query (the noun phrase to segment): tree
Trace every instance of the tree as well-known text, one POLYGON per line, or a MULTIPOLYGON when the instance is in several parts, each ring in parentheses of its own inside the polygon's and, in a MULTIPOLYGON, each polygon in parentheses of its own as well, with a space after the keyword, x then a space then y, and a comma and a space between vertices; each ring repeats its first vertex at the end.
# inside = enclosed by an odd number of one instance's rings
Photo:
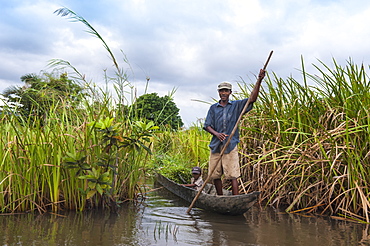
POLYGON ((144 118, 148 120, 154 121, 156 125, 161 126, 169 125, 173 129, 177 129, 183 126, 182 118, 179 115, 179 110, 173 100, 170 96, 159 97, 157 93, 152 93, 150 94, 145 94, 139 97, 136 101, 132 106, 133 112, 136 112, 136 117, 140 118, 144 118))
POLYGON ((18 112, 23 116, 28 117, 31 115, 39 117, 43 116, 49 110, 52 105, 55 105, 59 102, 63 102, 63 105, 71 106, 77 105, 83 97, 83 88, 73 81, 68 78, 66 73, 61 74, 57 79, 51 74, 44 73, 42 77, 35 74, 27 74, 21 77, 21 81, 25 83, 23 86, 12 86, 5 89, 2 95, 7 98, 11 102, 17 103, 22 106, 18 108, 18 112))

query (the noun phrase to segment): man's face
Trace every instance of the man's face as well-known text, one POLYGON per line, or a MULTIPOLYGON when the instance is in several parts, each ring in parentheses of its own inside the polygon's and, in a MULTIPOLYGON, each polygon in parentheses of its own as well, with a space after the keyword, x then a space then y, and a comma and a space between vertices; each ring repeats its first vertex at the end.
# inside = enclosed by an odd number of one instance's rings
POLYGON ((231 96, 231 90, 229 89, 221 89, 219 90, 218 90, 221 101, 228 101, 229 99, 230 94, 231 96))

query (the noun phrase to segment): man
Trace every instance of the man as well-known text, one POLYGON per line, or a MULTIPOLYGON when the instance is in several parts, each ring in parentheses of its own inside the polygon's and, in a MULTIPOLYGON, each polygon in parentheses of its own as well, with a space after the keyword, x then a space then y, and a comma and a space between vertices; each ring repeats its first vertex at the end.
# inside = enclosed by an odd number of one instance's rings
MULTIPOLYGON (((232 190, 233 195, 239 195, 237 178, 240 176, 240 170, 237 143, 239 143, 239 129, 237 128, 235 133, 225 150, 220 162, 220 153, 222 149, 233 129, 248 99, 230 101, 229 98, 232 93, 232 85, 227 82, 223 82, 217 86, 220 99, 219 102, 212 105, 209 110, 204 125, 204 129, 213 135, 212 139, 209 146, 211 150, 209 161, 209 174, 215 186, 218 195, 223 195, 222 190, 222 184, 221 177, 223 173, 226 179, 231 180, 232 190), (214 172, 210 173, 217 164, 218 165, 214 172)), ((256 101, 259 93, 261 82, 265 75, 265 71, 261 69, 259 74, 259 78, 250 96, 250 103, 246 111, 247 112, 251 110, 255 101, 256 101)))

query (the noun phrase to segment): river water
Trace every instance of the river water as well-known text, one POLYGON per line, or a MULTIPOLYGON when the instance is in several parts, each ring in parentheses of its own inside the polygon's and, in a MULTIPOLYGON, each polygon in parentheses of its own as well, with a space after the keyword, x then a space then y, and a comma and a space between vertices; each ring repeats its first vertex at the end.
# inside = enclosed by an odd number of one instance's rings
POLYGON ((281 212, 268 208, 261 208, 255 207, 242 216, 228 216, 211 213, 194 208, 190 214, 186 214, 189 204, 174 196, 162 188, 146 194, 147 198, 142 201, 138 206, 131 204, 124 204, 116 214, 100 211, 91 211, 82 213, 70 212, 62 215, 48 214, 28 214, 7 216, 0 215, 0 245, 7 245, 145 245, 226 245, 230 246, 245 245, 299 245, 303 246, 320 245, 328 246, 351 245, 370 245, 369 229, 367 225, 352 223, 330 219, 325 217, 312 217, 281 212))

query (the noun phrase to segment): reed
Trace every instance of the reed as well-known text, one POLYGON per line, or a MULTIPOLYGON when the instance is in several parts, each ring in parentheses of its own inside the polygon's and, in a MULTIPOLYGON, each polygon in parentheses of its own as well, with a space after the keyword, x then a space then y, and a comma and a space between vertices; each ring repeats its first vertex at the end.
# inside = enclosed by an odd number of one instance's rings
POLYGON ((139 121, 131 122, 120 117, 114 118, 103 116, 117 114, 113 105, 99 105, 98 108, 95 102, 94 107, 86 107, 88 110, 77 110, 72 113, 64 107, 51 106, 46 116, 41 120, 31 124, 27 120, 14 115, 2 114, 0 140, 4 148, 0 155, 1 160, 0 173, 0 189, 2 194, 0 200, 0 212, 21 212, 37 210, 42 213, 50 210, 56 212, 63 209, 82 210, 88 207, 95 207, 106 206, 108 201, 117 204, 117 202, 135 198, 139 190, 138 181, 143 177, 146 161, 150 153, 149 143, 152 133, 157 128, 150 122, 146 123, 139 121), (101 119, 96 119, 96 115, 100 115, 101 119), (113 109, 107 111, 108 107, 113 109))
POLYGON ((176 224, 174 225, 168 223, 165 225, 162 224, 162 221, 157 221, 155 225, 153 233, 154 237, 155 240, 160 239, 161 239, 163 233, 163 235, 165 239, 167 243, 168 240, 170 235, 172 235, 174 241, 177 241, 177 234, 179 230, 179 228, 176 224))
POLYGON ((344 67, 340 66, 333 59, 334 69, 320 62, 322 67, 314 65, 320 75, 313 75, 305 73, 302 58, 303 81, 298 81, 293 78, 283 80, 274 75, 266 80, 266 86, 260 97, 259 102, 256 107, 242 124, 243 133, 242 150, 243 181, 247 191, 255 189, 262 191, 262 200, 271 205, 287 205, 287 211, 309 207, 314 207, 310 211, 335 214, 341 213, 348 214, 355 213, 369 223, 368 212, 369 206, 368 189, 369 179, 367 175, 368 170, 369 130, 369 80, 363 65, 357 66, 351 61, 344 67), (313 82, 311 86, 307 85, 309 81, 313 82))
POLYGON ((157 128, 152 122, 134 121, 130 120, 131 113, 125 105, 131 100, 126 98, 126 88, 132 89, 127 75, 117 62, 113 53, 103 39, 87 21, 68 9, 64 8, 55 11, 59 15, 68 16, 75 21, 80 21, 88 27, 89 33, 100 39, 111 58, 115 68, 114 77, 105 76, 106 88, 98 87, 85 80, 85 76, 67 61, 61 60, 52 60, 49 65, 57 71, 71 71, 70 76, 77 82, 83 84, 87 92, 79 105, 74 104, 69 101, 58 100, 50 101, 50 105, 44 109, 42 117, 32 117, 26 118, 15 113, 17 109, 1 114, 0 139, 3 149, 0 155, 0 212, 7 213, 34 211, 44 212, 49 211, 57 212, 63 210, 83 210, 88 208, 105 207, 114 209, 123 201, 135 199, 139 189, 138 181, 142 179, 145 173, 145 164, 150 153, 150 140, 153 133, 157 128), (112 83, 118 97, 112 96, 113 92, 108 89, 112 83))
POLYGON ((166 130, 168 131, 159 132, 153 140, 153 152, 154 154, 151 160, 151 164, 150 168, 180 183, 186 183, 190 182, 191 174, 191 167, 198 166, 203 169, 203 173, 206 173, 208 162, 208 155, 209 153, 208 146, 210 139, 210 135, 202 129, 199 122, 192 125, 189 129, 185 129, 178 131, 166 130))

